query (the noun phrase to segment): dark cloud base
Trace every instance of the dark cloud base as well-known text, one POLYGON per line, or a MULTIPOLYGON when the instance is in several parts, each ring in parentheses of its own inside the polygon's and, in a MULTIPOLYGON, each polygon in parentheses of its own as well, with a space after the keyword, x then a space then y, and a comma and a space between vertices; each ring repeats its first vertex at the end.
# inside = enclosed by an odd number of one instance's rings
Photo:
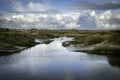
POLYGON ((79 2, 71 5, 74 7, 76 7, 80 9, 87 9, 100 10, 107 10, 116 9, 120 9, 120 2, 116 3, 111 2, 107 3, 99 4, 100 3, 87 2, 79 2))

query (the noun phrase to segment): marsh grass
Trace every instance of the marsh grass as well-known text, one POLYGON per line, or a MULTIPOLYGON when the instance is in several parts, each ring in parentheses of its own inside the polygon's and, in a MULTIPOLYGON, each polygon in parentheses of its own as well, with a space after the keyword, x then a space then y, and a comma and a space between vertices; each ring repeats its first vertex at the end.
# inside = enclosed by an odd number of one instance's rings
POLYGON ((95 35, 88 37, 85 38, 84 43, 86 45, 92 45, 100 43, 105 41, 105 39, 102 35, 96 34, 98 35, 95 35))
POLYGON ((7 32, 4 32, 0 34, 0 45, 1 43, 0 48, 13 48, 15 46, 30 46, 35 45, 34 39, 31 35, 30 37, 30 34, 28 34, 20 32, 15 32, 17 31, 13 32, 15 31, 9 31, 11 32, 7 31, 7 32))
MULTIPOLYGON (((85 46, 90 45, 94 45, 99 43, 106 42, 108 45, 109 43, 112 44, 119 45, 120 43, 120 31, 106 30, 34 30, 36 29, 28 30, 14 30, 4 29, 0 29, 0 49, 10 49, 15 47, 13 46, 34 46, 36 43, 34 41, 35 38, 47 39, 48 38, 54 38, 66 36, 68 37, 72 37, 75 39, 72 41, 63 43, 64 46, 68 46, 72 44, 75 45, 80 44, 84 44, 85 46)), ((102 46, 96 49, 104 50, 105 49, 109 50, 112 48, 110 47, 102 46)), ((48 43, 51 41, 46 41, 46 43, 48 43)), ((113 47, 112 49, 114 49, 113 47)), ((117 47, 116 49, 118 49, 117 47)))
POLYGON ((108 39, 108 43, 117 44, 115 45, 120 45, 120 31, 111 31, 111 34, 108 39))

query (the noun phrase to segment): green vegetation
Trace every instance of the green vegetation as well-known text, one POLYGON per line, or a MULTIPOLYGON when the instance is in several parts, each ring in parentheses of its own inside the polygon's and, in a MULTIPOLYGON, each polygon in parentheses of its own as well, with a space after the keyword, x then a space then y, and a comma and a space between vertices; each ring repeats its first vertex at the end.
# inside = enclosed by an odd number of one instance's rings
POLYGON ((1 44, 0 48, 5 48, 3 47, 8 48, 10 48, 14 46, 31 46, 35 45, 34 39, 31 35, 27 33, 20 32, 14 31, 16 32, 12 31, 14 32, 11 31, 9 32, 2 32, 0 35, 0 44, 1 44))
POLYGON ((88 37, 86 37, 84 43, 86 45, 92 45, 103 42, 104 41, 104 37, 103 36, 98 34, 99 35, 95 35, 88 37))
POLYGON ((111 34, 108 39, 108 43, 110 43, 120 45, 120 31, 115 31, 111 32, 111 34))
POLYGON ((23 49, 24 46, 24 48, 27 47, 34 46, 36 43, 35 44, 34 39, 31 35, 31 34, 25 32, 13 30, 2 30, 4 31, 0 30, 0 52, 3 52, 1 53, 6 52, 12 52, 21 51, 19 50, 23 49))
MULTIPOLYGON (((63 46, 75 45, 82 44, 84 47, 98 44, 103 43, 105 43, 99 46, 97 46, 93 49, 96 51, 97 50, 117 50, 119 49, 120 51, 119 47, 109 47, 109 45, 118 46, 120 45, 120 31, 108 30, 34 30, 36 29, 28 30, 17 30, 11 29, 13 30, 5 29, 0 29, 0 50, 11 50, 16 49, 16 46, 28 47, 33 46, 38 43, 36 43, 34 42, 35 38, 45 39, 61 37, 62 36, 73 37, 74 39, 73 41, 65 42, 64 41, 63 46), (106 45, 107 43, 107 47, 106 45)), ((50 43, 51 41, 47 40, 49 41, 45 41, 45 43, 50 43)))
MULTIPOLYGON (((78 37, 76 36, 73 41, 69 42, 68 44, 64 43, 62 43, 66 46, 68 46, 72 44, 73 45, 79 44, 83 44, 83 46, 85 46, 94 45, 99 43, 106 42, 110 34, 106 34, 102 35, 102 33, 96 33, 98 32, 91 34, 85 36, 82 36, 85 35, 85 32, 83 35, 81 34, 80 33, 81 36, 78 37)), ((103 32, 102 30, 101 32, 103 32)), ((92 32, 92 31, 91 30, 91 32, 92 32)), ((93 32, 94 32, 94 31, 93 30, 93 32)))

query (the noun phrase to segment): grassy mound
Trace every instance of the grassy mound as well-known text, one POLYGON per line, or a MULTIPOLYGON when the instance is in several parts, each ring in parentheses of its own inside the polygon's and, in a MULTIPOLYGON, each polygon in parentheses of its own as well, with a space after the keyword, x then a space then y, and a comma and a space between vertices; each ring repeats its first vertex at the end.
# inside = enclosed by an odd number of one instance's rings
POLYGON ((15 46, 32 46, 36 44, 34 41, 34 39, 30 34, 22 32, 4 32, 0 34, 0 44, 1 44, 0 48, 3 48, 1 49, 6 48, 13 48, 15 46))
POLYGON ((111 34, 108 39, 108 43, 110 43, 120 45, 120 31, 111 31, 111 34))
POLYGON ((86 37, 84 43, 86 45, 92 45, 100 43, 104 41, 105 40, 103 36, 99 35, 92 35, 94 36, 86 37))

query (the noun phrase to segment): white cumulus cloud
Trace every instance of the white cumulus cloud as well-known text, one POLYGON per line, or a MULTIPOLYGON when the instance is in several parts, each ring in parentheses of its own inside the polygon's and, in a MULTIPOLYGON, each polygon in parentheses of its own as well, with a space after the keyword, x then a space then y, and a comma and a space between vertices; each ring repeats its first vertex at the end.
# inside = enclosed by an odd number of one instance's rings
POLYGON ((73 12, 75 11, 70 12, 66 12, 58 13, 59 12, 53 13, 44 13, 40 12, 34 13, 36 12, 25 13, 23 12, 19 13, 13 12, 15 13, 5 13, 1 15, 3 16, 0 16, 0 27, 12 28, 17 29, 29 29, 33 28, 40 29, 120 29, 120 16, 119 14, 115 15, 113 14, 111 10, 106 11, 99 13, 93 10, 94 11, 88 10, 90 11, 85 11, 73 12))
POLYGON ((109 11, 106 11, 100 14, 95 17, 96 21, 96 25, 98 28, 99 29, 120 29, 120 25, 119 27, 120 23, 120 17, 117 17, 120 15, 113 15, 112 11, 111 10, 107 10, 109 11))

